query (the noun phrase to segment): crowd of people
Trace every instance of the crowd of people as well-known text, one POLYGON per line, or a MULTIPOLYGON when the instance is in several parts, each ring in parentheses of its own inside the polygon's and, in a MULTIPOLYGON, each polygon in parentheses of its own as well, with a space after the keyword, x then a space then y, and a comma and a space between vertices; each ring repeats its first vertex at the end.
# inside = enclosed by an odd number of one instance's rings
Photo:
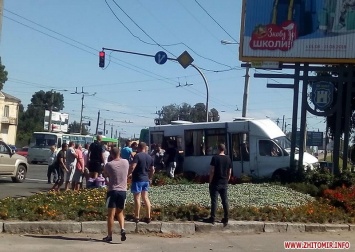
MULTIPOLYGON (((63 183, 65 190, 73 189, 78 190, 83 187, 83 180, 85 177, 87 183, 92 179, 97 179, 103 176, 105 179, 107 188, 106 205, 108 210, 107 221, 107 236, 102 240, 108 242, 112 242, 113 227, 115 217, 118 221, 121 229, 121 241, 125 241, 126 237, 124 211, 127 194, 127 188, 128 180, 131 179, 131 192, 134 198, 134 212, 133 221, 137 223, 142 220, 147 224, 151 222, 151 203, 149 199, 148 193, 155 170, 166 170, 167 175, 173 178, 177 167, 177 163, 182 155, 182 151, 177 148, 173 141, 169 141, 166 150, 162 149, 159 144, 153 144, 149 151, 147 144, 143 142, 138 143, 127 140, 124 147, 120 150, 119 147, 106 145, 101 142, 102 136, 97 136, 96 141, 89 145, 82 146, 73 142, 63 143, 60 150, 56 151, 55 145, 51 147, 51 151, 48 160, 48 172, 47 170, 48 183, 52 183, 52 175, 54 184, 52 190, 59 191, 63 183), (145 207, 145 213, 142 219, 140 213, 142 201, 145 207)), ((218 146, 219 154, 212 157, 211 163, 210 176, 211 218, 204 220, 210 223, 214 223, 217 204, 217 198, 218 194, 221 196, 224 213, 224 217, 221 223, 228 224, 228 210, 227 187, 228 181, 231 175, 231 160, 224 153, 226 147, 222 144, 218 146)))

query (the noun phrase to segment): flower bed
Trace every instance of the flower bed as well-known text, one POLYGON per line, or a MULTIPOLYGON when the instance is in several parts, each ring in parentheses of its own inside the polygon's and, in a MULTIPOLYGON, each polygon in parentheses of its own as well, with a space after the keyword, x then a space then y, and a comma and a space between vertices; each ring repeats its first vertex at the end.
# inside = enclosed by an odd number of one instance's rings
MULTIPOLYGON (((341 208, 333 206, 329 200, 318 200, 310 196, 279 185, 261 184, 251 184, 246 184, 229 185, 230 218, 237 220, 273 221, 296 222, 339 223, 355 223, 354 214, 348 212, 341 208)), ((0 219, 7 220, 12 220, 16 219, 33 221, 44 220, 68 220, 83 221, 106 220, 107 211, 105 207, 106 189, 91 189, 89 190, 41 193, 25 198, 5 198, 0 201, 0 219)), ((208 184, 175 184, 173 185, 155 186, 151 187, 150 194, 152 205, 152 220, 173 221, 178 220, 197 221, 209 215, 210 201, 208 189, 208 184)), ((129 191, 125 213, 129 218, 133 212, 133 197, 129 191)), ((217 215, 222 216, 221 204, 217 215)))
MULTIPOLYGON (((235 185, 229 185, 228 193, 230 208, 239 207, 282 207, 291 208, 306 204, 315 199, 308 195, 300 193, 291 189, 282 186, 266 184, 239 184, 235 185)), ((208 184, 178 184, 176 185, 168 185, 156 187, 152 187, 150 191, 150 196, 153 206, 157 207, 189 205, 191 204, 206 208, 210 207, 210 199, 208 187, 208 184)), ((127 202, 133 203, 133 198, 132 194, 128 194, 127 202)))

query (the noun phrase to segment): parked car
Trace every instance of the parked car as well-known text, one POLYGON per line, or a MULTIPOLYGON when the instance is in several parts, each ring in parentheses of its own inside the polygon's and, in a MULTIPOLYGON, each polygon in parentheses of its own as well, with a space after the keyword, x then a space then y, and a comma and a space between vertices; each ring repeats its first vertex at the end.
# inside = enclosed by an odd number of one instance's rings
POLYGON ((12 181, 14 182, 21 183, 25 180, 28 169, 29 166, 27 162, 27 158, 18 154, 4 142, 0 140, 0 176, 3 177, 11 177, 12 181))
POLYGON ((20 148, 16 150, 16 153, 23 156, 27 158, 28 152, 28 146, 27 146, 20 148))

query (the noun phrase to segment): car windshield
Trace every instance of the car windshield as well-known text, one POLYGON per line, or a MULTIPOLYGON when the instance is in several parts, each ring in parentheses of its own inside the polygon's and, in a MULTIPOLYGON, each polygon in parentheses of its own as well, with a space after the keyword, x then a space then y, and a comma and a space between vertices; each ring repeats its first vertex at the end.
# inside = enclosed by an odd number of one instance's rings
MULTIPOLYGON (((274 139, 273 139, 277 144, 289 153, 291 152, 291 140, 285 136, 280 136, 282 137, 278 137, 274 139)), ((294 152, 298 153, 298 148, 296 145, 296 151, 294 152)))
POLYGON ((55 135, 40 133, 37 133, 33 134, 30 145, 30 147, 39 148, 48 148, 51 146, 56 145, 57 141, 57 136, 55 135))

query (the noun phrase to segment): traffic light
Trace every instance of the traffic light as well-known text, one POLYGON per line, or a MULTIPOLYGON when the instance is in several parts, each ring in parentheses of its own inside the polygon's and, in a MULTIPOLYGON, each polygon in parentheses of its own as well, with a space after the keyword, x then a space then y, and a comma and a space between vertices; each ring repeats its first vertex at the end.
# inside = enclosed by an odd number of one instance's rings
POLYGON ((99 67, 104 68, 105 66, 105 53, 104 51, 100 51, 99 54, 99 67))

